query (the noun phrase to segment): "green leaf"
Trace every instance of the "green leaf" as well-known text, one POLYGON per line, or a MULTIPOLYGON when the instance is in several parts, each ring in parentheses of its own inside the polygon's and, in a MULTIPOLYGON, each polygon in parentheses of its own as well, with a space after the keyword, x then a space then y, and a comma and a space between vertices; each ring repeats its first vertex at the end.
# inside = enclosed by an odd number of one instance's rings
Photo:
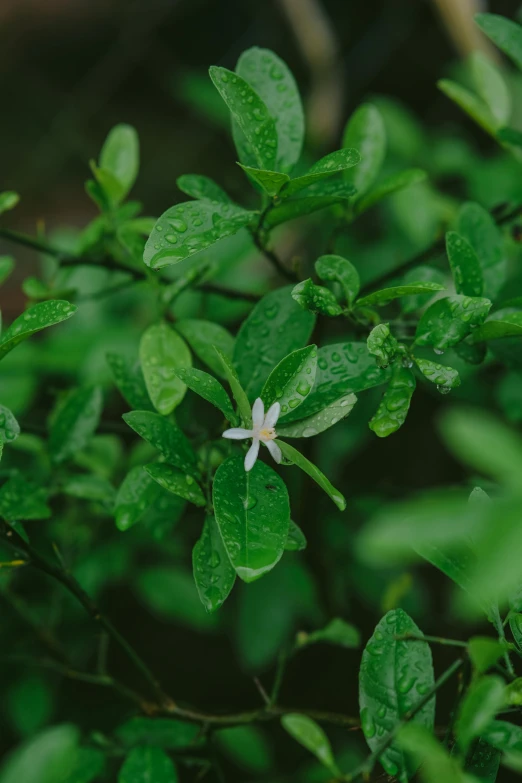
POLYGON ((396 174, 391 175, 385 179, 372 189, 355 204, 355 214, 359 215, 372 207, 388 196, 423 181, 427 178, 427 173, 420 169, 413 168, 404 170, 396 174))
POLYGON ((166 460, 183 472, 194 476, 198 476, 197 457, 189 441, 179 427, 167 420, 159 414, 146 411, 132 411, 122 415, 124 420, 137 434, 162 453, 166 460))
POLYGON ((75 762, 72 770, 63 783, 97 783, 97 781, 102 780, 104 775, 106 758, 104 753, 96 748, 86 747, 80 747, 77 751, 75 762))
POLYGON ((292 297, 302 308, 311 312, 333 317, 340 315, 342 310, 333 293, 325 287, 315 285, 310 278, 297 284, 292 291, 292 297))
POLYGON ((136 716, 121 724, 115 731, 115 736, 124 747, 131 747, 144 745, 163 748, 169 750, 175 750, 187 748, 193 745, 197 745, 201 734, 198 724, 185 722, 171 718, 155 718, 136 716))
POLYGON ((47 783, 66 783, 69 775, 74 768, 79 738, 79 732, 77 728, 69 724, 62 724, 44 730, 19 746, 5 759, 0 770, 0 783, 47 783))
POLYGON ((432 345, 435 351, 440 354, 465 338, 474 326, 480 326, 486 318, 491 307, 490 300, 483 298, 477 298, 456 295, 437 300, 422 315, 417 326, 415 344, 420 346, 432 345))
POLYGON ((20 427, 14 415, 7 407, 0 405, 0 443, 5 444, 14 441, 20 433, 20 427))
POLYGON ((501 755, 499 751, 494 748, 480 737, 473 745, 466 758, 465 770, 474 776, 473 781, 477 780, 481 783, 496 783, 501 755))
POLYGON ((144 466, 145 471, 164 489, 198 506, 204 506, 206 502, 203 492, 195 480, 192 475, 184 473, 172 466, 164 463, 151 463, 144 466))
POLYGON ((425 783, 465 783, 476 783, 476 779, 470 777, 464 773, 457 759, 451 758, 431 733, 424 728, 413 723, 409 723, 399 731, 396 742, 401 752, 406 752, 410 764, 415 768, 421 765, 420 776, 425 783))
POLYGON ((225 417, 233 426, 237 426, 237 418, 229 398, 226 392, 219 382, 214 377, 203 371, 192 368, 178 370, 177 375, 186 386, 216 407, 222 412, 225 417))
POLYGON ((467 648, 469 656, 475 670, 478 674, 482 674, 492 667, 506 651, 506 646, 500 643, 498 640, 487 637, 476 636, 469 639, 467 648))
POLYGON ((118 783, 162 783, 177 783, 178 777, 173 762, 160 748, 144 746, 134 748, 126 757, 118 775, 118 783))
POLYGON ((343 148, 354 148, 360 151, 361 161, 355 170, 344 173, 345 179, 355 186, 358 196, 367 192, 377 178, 383 164, 386 152, 386 130, 382 116, 378 108, 372 104, 363 104, 352 115, 344 131, 343 140, 343 148))
POLYGON ((379 367, 386 368, 395 357, 399 349, 399 345, 397 341, 391 333, 388 324, 382 323, 372 329, 367 339, 368 352, 373 356, 375 356, 379 367))
POLYGON ((475 20, 483 32, 522 70, 522 27, 514 22, 500 15, 485 13, 475 15, 475 20))
POLYGON ((266 410, 276 401, 280 403, 282 416, 298 407, 306 398, 311 391, 315 380, 317 365, 317 348, 315 344, 292 352, 275 367, 266 381, 261 392, 261 396, 266 410))
POLYGON ((124 531, 136 524, 160 494, 160 490, 157 484, 142 466, 136 466, 127 474, 118 491, 115 502, 115 521, 118 529, 124 531))
POLYGON ((496 720, 492 720, 482 733, 482 738, 492 746, 497 749, 503 752, 511 752, 522 753, 522 728, 506 721, 496 720))
MULTIPOLYGON (((305 127, 304 113, 297 85, 294 78, 287 65, 271 50, 254 47, 242 53, 237 64, 236 71, 260 96, 274 120, 277 134, 277 169, 288 173, 299 160, 304 137, 305 127)), ((248 163, 247 159, 242 162, 248 163)))
POLYGON ((159 269, 165 266, 177 263, 207 248, 220 240, 237 233, 242 228, 251 224, 258 214, 247 211, 236 205, 219 201, 203 200, 194 201, 178 204, 170 208, 160 216, 145 246, 143 258, 145 264, 153 269, 159 269))
POLYGON ((155 410, 148 393, 142 371, 141 366, 137 360, 133 363, 126 357, 122 355, 109 353, 106 358, 112 373, 116 386, 130 407, 139 410, 155 410))
POLYGON ((505 684, 499 676, 486 676, 474 682, 469 688, 459 707, 455 727, 455 731, 460 748, 465 752, 474 738, 484 736, 484 732, 495 716, 505 704, 505 684))
POLYGON ((289 438, 297 438, 301 437, 306 438, 315 436, 335 425, 349 414, 357 401, 357 397, 354 394, 350 393, 331 403, 318 412, 307 417, 288 424, 282 422, 277 424, 277 432, 280 437, 289 438))
POLYGON ((360 288, 360 280, 358 271, 351 262, 339 255, 323 255, 316 260, 315 265, 315 269, 317 274, 322 281, 336 282, 342 287, 343 293, 348 305, 351 306, 359 292, 360 288))
MULTIPOLYGON (((448 551, 429 542, 414 542, 413 547, 417 553, 433 566, 437 568, 468 594, 473 597, 475 592, 471 573, 476 561, 476 557, 470 547, 464 542, 448 547, 448 551)), ((490 607, 483 605, 484 611, 489 614, 490 607)))
POLYGON ((213 498, 216 521, 231 563, 239 577, 247 582, 253 581, 272 569, 282 556, 287 538, 290 519, 288 492, 284 483, 277 473, 258 459, 251 471, 245 472, 243 464, 243 457, 230 457, 219 467, 214 477, 213 498))
POLYGON ((297 636, 297 644, 299 648, 317 643, 329 643, 349 649, 360 647, 360 633, 356 627, 340 618, 334 618, 322 629, 309 633, 300 632, 297 636))
POLYGON ((300 452, 289 444, 279 440, 276 440, 284 457, 302 470, 314 480, 332 500, 340 511, 344 511, 346 507, 346 501, 343 495, 333 486, 322 472, 300 452))
POLYGON ((3 485, 0 490, 0 516, 9 521, 24 521, 37 519, 48 519, 51 515, 51 511, 46 502, 47 498, 47 490, 27 481, 15 473, 3 485))
POLYGON ((473 332, 473 338, 476 343, 494 339, 498 339, 506 337, 520 337, 522 334, 522 312, 497 311, 481 326, 473 332))
POLYGON ((503 127, 498 130, 496 136, 499 141, 519 147, 522 147, 522 132, 513 128, 509 127, 503 127))
POLYGON ((278 146, 278 138, 275 121, 270 114, 266 105, 255 90, 240 76, 222 67, 213 66, 208 70, 214 85, 227 105, 233 118, 246 138, 253 152, 257 165, 262 169, 272 169, 276 166, 278 146))
POLYGON ((390 381, 377 411, 369 422, 369 427, 377 436, 382 438, 387 437, 397 431, 405 421, 416 386, 415 376, 410 370, 397 364, 393 369, 390 381))
POLYGON ((15 192, 11 191, 5 191, 0 193, 0 214, 1 214, 14 208, 18 204, 20 199, 19 195, 15 192))
POLYGON ((290 521, 287 539, 285 545, 285 551, 301 551, 305 549, 307 545, 307 541, 303 532, 296 523, 291 520, 290 521))
POLYGON ((301 190, 297 197, 288 199, 271 209, 267 214, 265 220, 265 225, 270 228, 343 202, 349 201, 356 192, 352 186, 337 180, 322 180, 301 190))
POLYGON ((192 366, 192 360, 190 352, 184 340, 171 328, 164 321, 147 327, 141 338, 139 349, 140 359, 146 386, 151 400, 158 412, 165 416, 172 412, 181 402, 186 392, 186 386, 177 375, 176 370, 192 366))
POLYGON ((80 388, 69 394, 59 409, 50 427, 49 440, 49 449, 54 463, 60 463, 74 456, 84 449, 97 427, 100 419, 103 403, 103 395, 100 386, 80 388))
POLYGON ((77 307, 64 300, 50 300, 36 305, 28 309, 12 323, 2 335, 0 341, 0 360, 21 342, 40 330, 59 323, 71 317, 76 311, 77 307))
MULTIPOLYGON (((439 270, 432 267, 424 266, 419 266, 410 270, 404 275, 403 284, 409 284, 420 281, 425 282, 435 282, 446 287, 446 279, 443 273, 439 270)), ((401 308, 404 313, 412 313, 424 307, 431 300, 435 294, 430 293, 426 294, 414 294, 410 296, 401 298, 401 308)))
POLYGON ((490 110, 483 100, 462 86, 448 79, 444 79, 437 82, 438 88, 449 98, 455 103, 489 134, 495 137, 496 133, 497 123, 490 110))
POLYGON ((285 419, 285 427, 288 422, 306 418, 325 409, 329 405, 352 392, 359 392, 386 382, 390 373, 377 367, 374 359, 368 351, 365 343, 349 342, 322 346, 318 351, 317 370, 315 383, 311 393, 295 413, 289 414, 285 419))
POLYGON ((409 283, 379 290, 357 300, 356 307, 364 307, 376 305, 381 306, 385 305, 397 298, 419 294, 423 294, 432 293, 444 290, 444 286, 436 282, 424 281, 414 281, 409 283))
POLYGON ((177 186, 181 191, 195 199, 202 200, 218 201, 224 203, 230 203, 231 200, 223 189, 211 179, 204 175, 190 174, 186 174, 179 177, 176 181, 177 186))
MULTIPOLYGON (((359 698, 363 733, 371 750, 377 750, 397 724, 434 685, 434 676, 431 652, 428 644, 423 641, 404 641, 396 638, 410 634, 417 636, 423 635, 413 620, 400 608, 387 613, 378 624, 363 653, 359 678, 359 698)), ((388 748, 380 755, 379 760, 386 772, 402 781, 413 775, 417 767, 404 753, 398 741, 394 739, 388 748)), ((410 724, 433 730, 435 714, 435 698, 431 698, 411 719, 410 724)))
POLYGON ((506 264, 504 259, 502 234, 491 214, 479 204, 472 202, 466 202, 461 207, 458 214, 457 229, 458 233, 468 241, 473 248, 479 260, 482 270, 484 281, 484 294, 489 298, 496 298, 504 282, 506 274, 506 264))
POLYGON ((213 734, 220 749, 234 764, 244 771, 258 773, 266 773, 270 771, 273 761, 273 754, 272 749, 265 736, 258 727, 250 725, 240 725, 232 728, 221 729, 213 734))
POLYGON ((508 122, 511 114, 511 97, 505 81, 500 71, 489 58, 482 51, 476 51, 471 54, 471 67, 474 80, 477 91, 491 112, 497 124, 504 125, 508 122))
MULTIPOLYGON (((169 565, 155 565, 147 568, 141 567, 138 572, 135 584, 135 588, 139 597, 151 611, 161 619, 185 626, 199 632, 207 632, 216 626, 217 617, 206 612, 200 600, 192 574, 187 571, 176 569, 171 562, 169 565)), ((152 744, 160 744, 160 739, 152 744)))
POLYGON ((290 178, 287 174, 250 167, 239 163, 240 166, 251 179, 258 184, 267 195, 271 197, 276 196, 285 185, 290 182, 290 178))
POLYGON ((100 166, 102 170, 110 173, 119 186, 116 200, 117 204, 128 194, 136 179, 139 169, 139 139, 135 129, 131 126, 126 124, 118 124, 110 131, 102 148, 100 156, 100 166))
POLYGON ((236 371, 230 359, 222 353, 216 348, 215 350, 221 362, 225 377, 226 377, 231 388, 232 394, 237 405, 240 416, 246 427, 250 426, 252 422, 252 418, 250 404, 245 392, 239 381, 236 371))
POLYGON ((176 329, 182 335, 198 358, 211 369, 213 373, 221 377, 225 377, 221 362, 214 349, 218 348, 224 356, 231 358, 233 354, 235 341, 234 337, 220 324, 209 321, 197 319, 181 319, 174 324, 176 329))
POLYGON ((115 491, 113 486, 106 478, 95 475, 74 475, 68 477, 64 482, 61 489, 64 494, 81 499, 99 502, 111 507, 115 499, 115 491))
POLYGON ((481 269, 477 255, 469 242, 454 231, 451 231, 446 233, 446 250, 453 276, 457 293, 472 297, 475 296, 481 296, 483 291, 483 279, 481 269))
POLYGON ((4 282, 14 269, 15 263, 13 257, 5 255, 0 257, 0 285, 4 282))
POLYGON ((230 593, 234 585, 236 574, 231 564, 220 533, 214 517, 210 515, 206 518, 201 536, 193 548, 192 558, 194 578, 200 599, 207 612, 213 612, 220 608, 230 593))
POLYGON ((283 187, 280 193, 281 198, 286 198, 317 182, 333 175, 351 168, 359 163, 361 159, 359 152, 355 149, 341 149, 324 156, 311 167, 306 174, 293 179, 283 187))
POLYGON ((437 385, 438 390, 444 393, 459 386, 461 382, 458 371, 452 368, 428 360, 415 357, 415 363, 423 375, 431 382, 437 385))
POLYGON ((519 649, 522 649, 522 613, 515 613, 510 616, 509 621, 510 628, 514 639, 516 644, 519 649))
POLYGON ((281 719, 281 723, 284 729, 298 742, 317 757, 317 758, 336 778, 341 774, 336 764, 329 740, 322 728, 313 720, 305 715, 297 714, 286 714, 281 719))
POLYGON ((314 327, 315 319, 311 313, 302 309, 291 297, 292 286, 285 286, 266 295, 256 305, 242 324, 236 339, 233 358, 240 381, 251 401, 258 397, 265 381, 274 366, 292 351, 306 345, 314 327))

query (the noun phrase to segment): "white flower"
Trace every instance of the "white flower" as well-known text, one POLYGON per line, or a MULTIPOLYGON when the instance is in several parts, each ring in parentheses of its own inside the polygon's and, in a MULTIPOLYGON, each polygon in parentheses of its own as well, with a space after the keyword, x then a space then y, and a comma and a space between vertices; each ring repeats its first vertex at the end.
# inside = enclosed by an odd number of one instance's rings
POLYGON ((252 438, 252 444, 245 457, 244 465, 246 471, 250 471, 254 465, 258 456, 260 443, 261 442, 267 447, 276 463, 280 463, 282 458, 282 454, 281 450, 274 440, 277 436, 275 429, 276 424, 280 414, 280 403, 276 402, 271 406, 265 415, 263 402, 261 398, 257 398, 254 403, 252 409, 252 416, 253 428, 250 430, 243 428, 232 428, 227 430, 222 434, 225 438, 238 440, 252 438))

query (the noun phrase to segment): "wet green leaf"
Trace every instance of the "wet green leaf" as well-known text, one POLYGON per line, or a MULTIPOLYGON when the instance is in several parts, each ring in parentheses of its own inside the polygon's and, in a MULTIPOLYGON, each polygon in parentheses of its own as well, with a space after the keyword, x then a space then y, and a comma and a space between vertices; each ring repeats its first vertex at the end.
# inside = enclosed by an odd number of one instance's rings
POLYGON ((471 69, 476 89, 483 101, 487 105, 497 124, 504 125, 509 121, 511 113, 511 97, 508 88, 500 70, 487 55, 480 51, 474 51, 471 55, 471 69))
POLYGON ((485 13, 475 15, 475 20, 483 32, 522 70, 522 27, 514 22, 500 15, 485 13))
POLYGON ((372 329, 367 339, 367 345, 369 353, 376 358, 378 366, 382 368, 386 368, 390 364, 397 354, 399 347, 398 343, 391 333, 388 324, 382 323, 372 329))
POLYGON ((480 738, 474 742, 470 751, 467 755, 465 766, 465 770, 474 776, 473 780, 477 780, 481 783, 496 783, 500 760, 501 755, 499 751, 494 748, 488 743, 480 738))
POLYGON ((480 342, 507 337, 518 337, 522 336, 522 312, 513 312, 497 311, 481 326, 473 332, 473 338, 475 342, 480 342))
POLYGON ((214 349, 218 348, 225 356, 231 358, 233 354, 235 341, 234 337, 220 324, 205 320, 195 319, 181 319, 176 322, 175 328, 182 335, 198 358, 210 368, 212 372, 220 377, 225 377, 222 364, 214 349))
POLYGON ((123 415, 124 421, 141 437, 154 447, 159 450, 168 462, 184 472, 194 476, 198 476, 197 457, 189 441, 179 427, 167 420, 159 414, 146 411, 132 411, 123 415))
POLYGON ((21 342, 40 330, 59 323, 71 317, 76 311, 77 307, 64 300, 51 300, 34 305, 17 318, 11 324, 2 334, 0 341, 0 360, 21 342))
POLYGON ((415 375, 408 369, 397 364, 393 369, 390 381, 377 411, 369 422, 369 426, 377 436, 382 438, 387 437, 397 431, 402 425, 407 417, 412 397, 416 387, 415 375))
POLYGON ((232 394, 237 404, 238 408, 239 414, 245 426, 249 427, 252 422, 252 418, 250 404, 245 392, 239 380, 235 369, 230 359, 222 353, 216 348, 216 352, 221 362, 225 377, 226 377, 231 388, 232 394))
POLYGON ((483 281, 482 272, 477 255, 469 242, 454 231, 451 231, 446 233, 446 250, 453 276, 457 293, 472 297, 475 296, 481 296, 483 291, 483 281))
POLYGON ((300 452, 291 445, 279 440, 276 440, 285 458, 302 470, 314 480, 332 500, 340 511, 344 511, 346 507, 346 501, 342 494, 333 486, 322 472, 300 452))
POLYGON ((213 612, 220 608, 230 593, 234 585, 236 574, 231 564, 214 516, 207 516, 201 536, 193 548, 192 559, 194 577, 199 596, 207 612, 213 612))
POLYGON ((80 388, 70 393, 52 421, 49 436, 49 448, 52 458, 55 463, 63 462, 84 449, 97 427, 100 419, 103 403, 103 397, 101 388, 97 386, 80 388))
POLYGON ((151 463, 143 466, 147 473, 164 489, 198 506, 204 506, 206 501, 203 492, 195 480, 192 475, 183 473, 178 469, 164 463, 151 463))
POLYGON ((288 424, 283 421, 277 424, 277 432, 280 437, 287 438, 306 438, 315 436, 326 430, 346 417, 352 410, 358 398, 353 394, 349 393, 331 403, 321 410, 316 413, 288 424))
POLYGON ((334 618, 322 629, 309 633, 300 632, 297 636, 297 646, 302 647, 317 643, 328 643, 351 649, 359 647, 360 643, 360 632, 352 624, 348 623, 340 618, 334 618))
POLYGON ((510 629, 516 644, 520 650, 522 647, 522 613, 515 613, 510 616, 509 623, 510 629))
POLYGON ((459 84, 447 79, 444 79, 437 82, 438 88, 449 98, 455 103, 489 134, 495 136, 497 124, 495 119, 489 108, 483 101, 483 100, 459 84))
POLYGON ((292 291, 292 297, 302 308, 311 312, 333 317, 341 314, 342 310, 333 293, 326 287, 315 285, 310 278, 297 284, 292 291))
POLYGON ((297 408, 306 398, 311 391, 315 380, 317 365, 317 348, 315 344, 292 352, 275 367, 266 381, 261 392, 261 397, 267 410, 275 402, 279 402, 281 407, 281 416, 297 408))
POLYGON ((417 326, 415 344, 420 346, 432 345, 436 353, 442 354, 446 350, 462 340, 468 335, 473 327, 481 325, 487 316, 491 307, 491 302, 487 299, 455 295, 440 299, 433 303, 422 315, 417 326))
POLYGON ((48 519, 51 515, 51 511, 47 503, 47 491, 43 488, 25 480, 22 476, 15 474, 8 479, 2 486, 0 490, 0 516, 9 521, 24 521, 38 519, 48 519))
POLYGON ((461 382, 458 371, 452 368, 428 360, 415 357, 415 363, 423 375, 431 382, 437 385, 440 391, 444 393, 459 386, 461 382))
POLYGON ((355 214, 359 215, 372 207, 388 196, 425 180, 427 176, 426 172, 420 169, 406 169, 385 179, 363 196, 355 205, 355 214))
POLYGON ((283 223, 350 200, 356 191, 351 185, 336 180, 321 180, 301 190, 296 197, 287 199, 270 210, 266 215, 265 222, 267 227, 274 227, 283 223))
POLYGON ((153 503, 160 493, 160 489, 157 484, 142 466, 135 466, 125 477, 118 491, 115 502, 115 522, 119 530, 125 531, 139 521, 147 510, 153 503))
POLYGON ((6 406, 0 405, 0 443, 5 444, 14 441, 20 433, 20 427, 14 415, 6 406))
POLYGON ((474 738, 482 735, 486 740, 488 735, 484 733, 496 714, 505 704, 506 699, 505 692, 505 684, 499 676, 486 676, 472 683, 460 704, 455 725, 455 730, 459 746, 465 752, 474 738))
POLYGON ((150 399, 145 383, 141 366, 137 360, 133 363, 125 356, 118 354, 107 354, 106 358, 111 370, 116 386, 131 408, 141 410, 146 410, 155 411, 154 407, 150 399))
POLYGON ((77 728, 69 724, 62 724, 46 729, 28 740, 18 747, 5 759, 0 770, 0 783, 62 783, 66 783, 75 763, 79 738, 79 732, 77 728))
MULTIPOLYGON (((417 266, 413 269, 409 269, 404 276, 403 281, 405 285, 419 281, 439 284, 446 288, 446 279, 444 275, 441 271, 430 266, 417 266)), ((412 296, 403 296, 401 300, 402 313, 413 313, 426 305, 436 294, 436 292, 427 294, 412 294, 412 296)))
POLYGON ((473 248, 479 260, 484 280, 484 293, 489 299, 497 296, 503 284, 506 274, 506 265, 503 252, 503 238, 500 230, 491 214, 479 204, 472 202, 466 202, 461 207, 458 214, 457 230, 459 234, 467 240, 473 248))
POLYGON ((203 371, 192 368, 177 370, 178 376, 186 386, 216 407, 220 410, 228 421, 235 427, 237 423, 237 418, 229 398, 226 392, 219 382, 214 377, 203 371))
POLYGON ((238 232, 243 227, 251 224, 256 217, 257 213, 247 211, 233 204, 203 199, 195 201, 178 204, 170 208, 160 216, 146 244, 143 257, 145 264, 153 269, 159 269, 165 266, 177 263, 205 249, 219 241, 238 232))
POLYGON ((307 541, 303 532, 296 523, 290 520, 290 522, 287 539, 285 546, 285 551, 301 551, 305 549, 307 545, 307 541))
POLYGON ((333 175, 351 168, 359 163, 361 159, 359 152, 355 149, 345 149, 347 148, 330 153, 318 161, 310 168, 306 174, 293 179, 283 187, 280 194, 281 198, 286 198, 291 196, 307 187, 333 175))
POLYGON ((378 108, 372 104, 363 104, 352 115, 344 131, 343 148, 355 148, 360 152, 361 160, 357 167, 352 171, 347 171, 344 175, 345 179, 355 186, 358 196, 366 193, 373 184, 377 177, 384 161, 386 150, 386 130, 382 116, 378 108))
POLYGON ((292 351, 305 345, 308 341, 314 326, 315 318, 311 313, 302 309, 291 297, 292 286, 284 286, 264 296, 241 325, 235 344, 233 358, 240 381, 251 401, 258 397, 265 381, 273 368, 292 351))
POLYGON ((141 337, 139 349, 140 359, 146 386, 151 400, 158 412, 165 416, 172 412, 181 403, 186 391, 186 386, 177 375, 176 370, 192 366, 192 358, 190 352, 184 340, 169 326, 162 321, 147 328, 141 337))
POLYGON ((181 191, 195 199, 200 200, 206 199, 212 201, 217 201, 229 204, 231 200, 222 188, 206 175, 186 174, 179 177, 176 181, 177 186, 181 191))
POLYGON ((290 519, 290 511, 288 493, 284 483, 277 473, 258 459, 249 473, 244 470, 243 457, 230 457, 218 469, 214 477, 213 498, 216 521, 231 563, 239 577, 247 582, 255 580, 273 568, 282 556, 287 539, 290 519))
POLYGON ((522 753, 522 728, 512 723, 500 720, 492 720, 482 733, 482 738, 492 746, 497 749, 503 752, 511 752, 522 753))
POLYGON ((284 729, 298 742, 317 757, 318 760, 336 777, 340 776, 340 772, 336 764, 332 749, 329 740, 322 728, 313 720, 305 715, 297 714, 286 714, 281 719, 281 723, 284 729))
POLYGON ((178 777, 173 763, 167 754, 159 748, 145 746, 134 748, 126 757, 118 775, 118 783, 158 783, 177 783, 178 777))
POLYGON ((276 196, 284 186, 290 181, 290 177, 286 174, 273 171, 259 169, 239 164, 240 166, 251 179, 258 184, 267 195, 271 197, 276 196))
POLYGON ((509 127, 503 127, 498 130, 496 136, 499 141, 507 143, 518 147, 522 147, 522 132, 513 128, 509 127))
POLYGON ((360 278, 357 270, 351 262, 339 255, 323 255, 316 260, 315 265, 315 270, 321 280, 339 283, 342 288, 344 296, 347 302, 348 306, 351 306, 359 292, 360 286, 360 278))
MULTIPOLYGON (((362 728, 367 742, 372 751, 376 750, 394 728, 396 723, 424 697, 434 685, 434 676, 431 652, 428 644, 423 641, 406 641, 395 638, 409 634, 422 637, 422 632, 411 618, 400 608, 387 613, 378 624, 373 635, 365 647, 361 663, 359 696, 362 728)), ((405 755, 399 742, 395 739, 378 759, 387 773, 405 781, 414 773, 418 765, 405 755)), ((410 724, 433 730, 435 714, 435 698, 431 698, 411 719, 410 724)))
POLYGON ((385 305, 397 298, 419 294, 425 294, 444 290, 444 286, 436 282, 424 281, 414 281, 407 284, 379 290, 357 300, 357 306, 365 307, 374 305, 381 306, 385 305))

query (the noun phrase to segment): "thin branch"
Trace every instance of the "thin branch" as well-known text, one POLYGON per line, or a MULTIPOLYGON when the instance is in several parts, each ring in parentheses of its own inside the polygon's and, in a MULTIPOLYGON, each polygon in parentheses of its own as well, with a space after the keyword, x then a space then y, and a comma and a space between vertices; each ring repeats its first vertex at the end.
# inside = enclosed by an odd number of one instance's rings
POLYGON ((168 715, 174 717, 181 718, 187 721, 205 724, 212 726, 233 726, 275 720, 287 714, 300 714, 317 721, 350 728, 360 728, 360 721, 356 718, 338 713, 297 707, 267 706, 256 710, 225 714, 218 714, 208 713, 191 708, 184 708, 176 704, 159 710, 156 714, 168 715))
POLYGON ((259 231, 254 231, 252 235, 255 245, 260 251, 270 262, 281 276, 291 282, 298 282, 299 278, 295 273, 285 267, 283 263, 279 258, 276 253, 267 248, 262 241, 259 235, 259 231))

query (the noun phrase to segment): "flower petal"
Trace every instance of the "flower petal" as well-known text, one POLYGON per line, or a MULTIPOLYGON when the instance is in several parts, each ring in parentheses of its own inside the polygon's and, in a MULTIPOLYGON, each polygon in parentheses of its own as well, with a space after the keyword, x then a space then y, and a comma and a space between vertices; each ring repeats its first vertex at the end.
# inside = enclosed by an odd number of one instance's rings
POLYGON ((259 451, 260 442, 256 437, 253 441, 251 446, 245 457, 244 463, 245 471, 250 471, 253 467, 257 459, 259 451))
POLYGON ((273 428, 277 422, 280 414, 281 407, 279 402, 274 402, 266 414, 264 421, 264 428, 273 428))
POLYGON ((263 425, 264 415, 264 406, 263 402, 261 398, 257 398, 254 403, 252 409, 252 419, 254 428, 259 428, 263 425))
POLYGON ((253 432, 244 428, 231 428, 222 433, 222 437, 230 439, 245 439, 249 438, 253 436, 253 432))
POLYGON ((282 453, 280 448, 276 442, 272 440, 266 442, 265 446, 266 445, 269 451, 275 462, 279 464, 282 459, 282 453))

